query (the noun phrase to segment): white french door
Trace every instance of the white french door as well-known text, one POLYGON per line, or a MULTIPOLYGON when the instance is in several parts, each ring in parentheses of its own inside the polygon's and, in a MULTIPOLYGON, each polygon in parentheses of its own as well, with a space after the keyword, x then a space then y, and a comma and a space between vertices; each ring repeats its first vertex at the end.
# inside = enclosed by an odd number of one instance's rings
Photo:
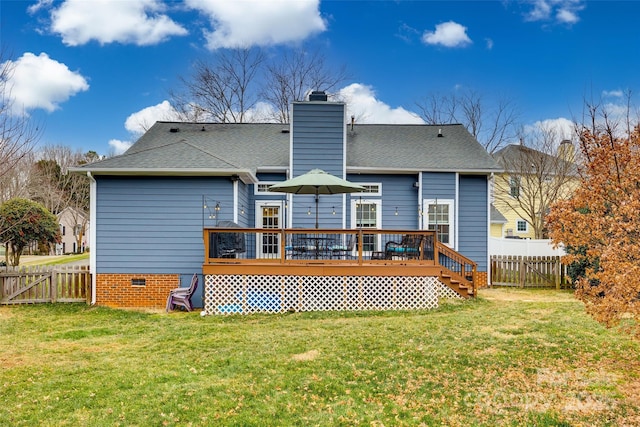
POLYGON ((452 248, 455 248, 454 200, 450 199, 424 199, 424 213, 423 217, 424 221, 423 228, 427 230, 435 230, 436 232, 438 241, 452 248))
POLYGON ((275 202, 256 202, 256 228, 271 229, 278 230, 273 233, 266 232, 264 233, 257 233, 256 246, 257 258, 276 258, 280 257, 280 230, 282 227, 282 210, 283 212, 282 202, 277 201, 275 202))
MULTIPOLYGON (((358 229, 382 229, 381 205, 381 201, 377 199, 369 200, 362 200, 358 199, 351 202, 351 227, 358 229)), ((365 232, 363 235, 363 254, 368 255, 375 251, 380 251, 380 234, 369 234, 365 232)))

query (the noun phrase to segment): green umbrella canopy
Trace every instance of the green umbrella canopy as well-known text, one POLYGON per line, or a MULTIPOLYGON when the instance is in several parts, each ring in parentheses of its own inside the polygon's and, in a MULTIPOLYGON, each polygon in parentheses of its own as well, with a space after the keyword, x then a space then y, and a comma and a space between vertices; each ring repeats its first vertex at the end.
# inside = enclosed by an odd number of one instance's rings
POLYGON ((315 195, 316 224, 315 225, 318 229, 318 196, 321 194, 325 195, 351 193, 365 191, 364 187, 335 176, 328 173, 320 169, 314 169, 306 173, 280 183, 270 186, 268 190, 274 192, 280 192, 296 194, 311 194, 315 195))
POLYGON ((270 186, 268 190, 274 192, 280 192, 296 194, 339 194, 365 191, 365 188, 357 184, 355 184, 330 174, 320 169, 314 169, 306 173, 280 183, 270 186))

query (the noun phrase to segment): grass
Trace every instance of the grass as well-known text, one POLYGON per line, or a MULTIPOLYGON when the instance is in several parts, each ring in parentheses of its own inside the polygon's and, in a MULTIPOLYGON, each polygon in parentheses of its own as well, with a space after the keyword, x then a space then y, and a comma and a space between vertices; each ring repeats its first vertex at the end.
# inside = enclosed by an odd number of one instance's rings
POLYGON ((159 313, 118 310, 74 304, 0 307, 0 420, 11 425, 102 425, 357 426, 445 425, 450 426, 595 426, 640 425, 640 373, 639 344, 617 331, 605 329, 585 315, 583 307, 564 291, 484 290, 476 301, 450 302, 431 312, 319 313, 217 317, 201 317, 196 313, 159 313))
POLYGON ((44 265, 45 266, 56 265, 60 265, 82 260, 89 260, 89 252, 84 252, 86 253, 55 256, 22 256, 26 260, 20 262, 20 266, 44 265))

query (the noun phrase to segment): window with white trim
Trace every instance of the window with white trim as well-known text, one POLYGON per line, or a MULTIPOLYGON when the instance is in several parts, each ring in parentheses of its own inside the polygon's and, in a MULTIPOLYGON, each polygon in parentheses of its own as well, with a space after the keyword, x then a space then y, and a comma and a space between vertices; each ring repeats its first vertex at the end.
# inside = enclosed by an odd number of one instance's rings
POLYGON ((426 230, 435 230, 439 241, 450 247, 454 248, 454 201, 451 199, 433 199, 424 201, 424 225, 426 230))
POLYGON ((366 194, 369 196, 381 196, 382 194, 382 183, 365 183, 359 182, 361 183, 355 183, 365 188, 365 190, 361 192, 356 193, 351 197, 355 197, 359 194, 366 194))
POLYGON ((268 195, 279 194, 276 192, 272 192, 268 191, 268 188, 273 185, 277 183, 278 182, 272 181, 264 181, 258 183, 254 185, 254 194, 257 195, 263 195, 270 194, 268 195))
POLYGON ((517 219, 519 220, 516 220, 516 232, 521 233, 527 233, 528 231, 528 225, 527 221, 521 219, 517 219))

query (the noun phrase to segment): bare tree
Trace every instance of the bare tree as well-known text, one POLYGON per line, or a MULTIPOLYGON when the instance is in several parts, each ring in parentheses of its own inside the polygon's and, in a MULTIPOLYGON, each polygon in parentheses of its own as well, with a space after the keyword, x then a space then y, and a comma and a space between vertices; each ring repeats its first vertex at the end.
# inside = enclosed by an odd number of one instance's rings
POLYGON ((10 167, 4 174, 0 175, 0 204, 13 198, 29 198, 29 180, 31 168, 33 167, 33 153, 27 153, 10 167))
POLYGON ((172 103, 175 110, 181 115, 183 120, 196 122, 209 121, 224 123, 241 123, 247 121, 247 112, 257 104, 257 83, 265 58, 264 54, 257 48, 239 48, 227 51, 220 51, 212 62, 202 60, 195 62, 193 75, 188 77, 182 77, 181 80, 185 88, 185 93, 171 93, 172 103))
POLYGON ((14 169, 31 150, 41 135, 41 129, 31 121, 29 116, 18 108, 12 96, 12 87, 11 80, 14 70, 14 62, 7 58, 3 49, 0 53, 0 179, 8 174, 13 173, 14 169))
POLYGON ((329 92, 336 89, 338 85, 346 79, 347 75, 344 67, 337 71, 330 70, 323 55, 317 52, 310 53, 302 49, 286 52, 272 61, 267 67, 266 83, 262 92, 263 97, 274 109, 274 120, 280 123, 290 123, 289 106, 293 101, 303 101, 312 90, 317 90, 329 92))
POLYGON ((328 67, 323 55, 319 53, 310 53, 302 49, 290 51, 275 57, 268 62, 265 54, 257 48, 222 51, 215 56, 211 62, 199 61, 194 64, 194 73, 181 79, 185 91, 174 91, 170 93, 172 107, 184 121, 198 122, 209 121, 223 123, 235 123, 264 121, 289 122, 289 106, 291 102, 304 100, 308 93, 313 90, 333 91, 347 77, 344 67, 337 71, 332 70, 328 67))
POLYGON ((471 89, 458 95, 443 95, 433 94, 416 103, 420 114, 427 124, 442 124, 459 123, 464 125, 467 129, 485 148, 491 154, 518 136, 518 123, 519 115, 513 101, 507 98, 499 98, 494 103, 490 103, 477 92, 471 89))
POLYGON ((92 153, 82 154, 82 152, 65 146, 46 146, 38 154, 40 158, 34 165, 32 169, 29 188, 30 192, 30 198, 43 204, 51 213, 58 214, 68 207, 68 216, 71 220, 77 242, 77 248, 81 248, 85 230, 89 217, 89 181, 86 176, 68 172, 70 167, 90 162, 93 155, 92 153))
POLYGON ((573 144, 570 140, 564 140, 558 145, 559 137, 555 128, 548 127, 539 129, 532 134, 527 145, 523 142, 519 145, 510 145, 496 152, 493 157, 503 166, 505 172, 496 176, 494 191, 494 205, 499 210, 512 210, 518 212, 521 216, 532 228, 537 239, 546 238, 546 217, 552 204, 557 201, 570 197, 578 182, 578 168, 575 162, 575 152, 573 144))

